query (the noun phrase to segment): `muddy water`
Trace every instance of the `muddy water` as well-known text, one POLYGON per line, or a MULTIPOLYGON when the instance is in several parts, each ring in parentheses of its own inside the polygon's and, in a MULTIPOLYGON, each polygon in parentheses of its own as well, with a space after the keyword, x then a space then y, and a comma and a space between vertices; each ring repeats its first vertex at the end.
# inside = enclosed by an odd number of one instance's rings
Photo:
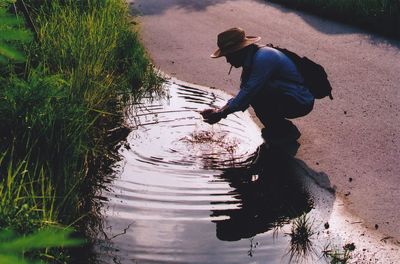
POLYGON ((144 100, 131 110, 127 120, 134 129, 120 152, 124 160, 115 166, 118 173, 110 187, 103 194, 107 200, 104 205, 104 231, 99 238, 99 243, 96 249, 100 263, 287 263, 290 257, 290 237, 286 233, 290 231, 290 221, 313 208, 315 202, 291 165, 292 158, 282 151, 261 151, 258 165, 253 165, 258 147, 262 142, 259 129, 245 113, 234 114, 212 126, 202 121, 199 111, 209 107, 222 106, 228 98, 222 94, 169 83, 169 98, 153 102, 144 100))

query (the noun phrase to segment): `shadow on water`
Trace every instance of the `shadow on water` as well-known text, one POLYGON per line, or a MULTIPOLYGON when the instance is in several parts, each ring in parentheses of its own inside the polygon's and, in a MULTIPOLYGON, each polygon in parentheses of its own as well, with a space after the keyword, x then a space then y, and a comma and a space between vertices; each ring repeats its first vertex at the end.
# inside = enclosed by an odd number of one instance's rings
POLYGON ((278 149, 270 149, 260 148, 259 157, 257 161, 257 165, 252 165, 239 168, 226 168, 223 173, 217 177, 227 182, 233 189, 232 194, 236 195, 241 201, 241 208, 228 210, 214 210, 212 216, 228 215, 229 219, 219 221, 215 221, 217 237, 222 240, 229 241, 234 241, 246 238, 250 238, 270 230, 277 230, 284 225, 289 223, 291 219, 298 217, 310 211, 313 205, 312 200, 296 172, 295 168, 291 165, 294 161, 293 157, 278 149))
MULTIPOLYGON (((286 151, 264 148, 259 129, 247 113, 236 113, 213 126, 204 123, 198 112, 204 108, 224 105, 229 97, 210 90, 201 90, 193 87, 169 83, 169 100, 143 101, 131 109, 126 121, 134 130, 128 137, 127 142, 120 150, 123 161, 115 165, 119 173, 102 194, 103 212, 103 230, 99 234, 95 251, 98 263, 274 263, 289 261, 288 250, 291 239, 280 230, 287 230, 292 220, 306 213, 329 214, 334 198, 331 194, 328 202, 321 203, 301 174, 303 168, 310 169, 304 164, 299 167, 299 161, 286 151)), ((294 145, 291 154, 295 154, 299 145, 294 145)))

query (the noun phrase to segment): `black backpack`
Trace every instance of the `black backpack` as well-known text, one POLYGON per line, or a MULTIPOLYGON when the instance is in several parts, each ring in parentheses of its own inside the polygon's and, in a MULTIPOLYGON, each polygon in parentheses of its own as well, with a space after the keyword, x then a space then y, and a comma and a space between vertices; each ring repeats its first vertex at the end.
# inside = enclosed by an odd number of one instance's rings
POLYGON ((308 88, 315 98, 320 99, 329 96, 330 99, 333 100, 332 93, 331 95, 332 88, 327 76, 326 72, 322 66, 314 62, 306 57, 301 57, 295 53, 286 49, 275 46, 271 44, 267 44, 267 46, 279 50, 292 60, 303 77, 305 86, 308 88))

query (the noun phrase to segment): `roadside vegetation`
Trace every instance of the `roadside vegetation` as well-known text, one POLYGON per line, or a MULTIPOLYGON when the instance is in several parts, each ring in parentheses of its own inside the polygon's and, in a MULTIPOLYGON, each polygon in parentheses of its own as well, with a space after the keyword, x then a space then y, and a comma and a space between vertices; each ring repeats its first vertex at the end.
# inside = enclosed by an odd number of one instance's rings
MULTIPOLYGON (((313 221, 307 213, 305 213, 293 220, 290 233, 284 233, 290 236, 290 245, 287 254, 289 257, 289 263, 313 263, 319 260, 324 259, 326 263, 335 264, 358 263, 356 259, 353 259, 353 254, 356 248, 355 243, 347 243, 341 248, 338 246, 331 243, 333 242, 328 240, 326 245, 321 252, 318 246, 313 244, 313 240, 318 239, 320 232, 316 228, 313 221)), ((329 228, 329 223, 325 222, 324 226, 325 230, 329 228)), ((330 233, 328 231, 325 235, 330 233)))
MULTIPOLYGON (((122 0, 84 0, 80 1, 66 0, 30 0, 20 1, 0 0, 0 183, 0 230, 13 230, 13 236, 26 236, 51 226, 73 227, 88 236, 89 230, 87 224, 94 211, 93 199, 113 158, 112 147, 128 133, 123 124, 123 111, 129 103, 142 97, 161 93, 161 79, 153 69, 132 27, 126 2, 122 0)), ((62 250, 36 250, 26 256, 38 256, 44 261, 70 262, 68 254, 62 250)))
POLYGON ((332 247, 328 245, 323 251, 323 257, 331 264, 345 264, 349 262, 352 258, 352 253, 355 249, 356 248, 354 244, 355 243, 348 243, 342 247, 342 250, 336 247, 332 247))
POLYGON ((290 7, 311 12, 318 15, 351 24, 359 26, 365 29, 391 37, 400 38, 400 1, 396 0, 324 0, 266 0, 273 2, 283 4, 290 7))

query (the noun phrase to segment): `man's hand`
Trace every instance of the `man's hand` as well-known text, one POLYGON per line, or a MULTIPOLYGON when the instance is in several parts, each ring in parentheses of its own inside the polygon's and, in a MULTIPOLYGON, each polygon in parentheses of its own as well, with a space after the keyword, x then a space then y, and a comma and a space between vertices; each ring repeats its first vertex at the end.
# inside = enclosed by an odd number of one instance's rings
POLYGON ((200 113, 204 119, 204 122, 211 124, 214 124, 218 122, 222 119, 222 114, 218 111, 220 110, 214 109, 207 109, 200 112, 200 113))

